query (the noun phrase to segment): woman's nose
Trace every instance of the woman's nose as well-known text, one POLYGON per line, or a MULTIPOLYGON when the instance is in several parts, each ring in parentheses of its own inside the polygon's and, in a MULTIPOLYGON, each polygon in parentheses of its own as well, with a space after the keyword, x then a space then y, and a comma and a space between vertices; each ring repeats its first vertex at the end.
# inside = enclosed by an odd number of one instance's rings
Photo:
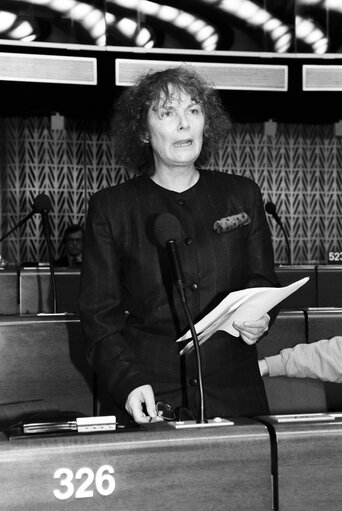
POLYGON ((180 112, 179 117, 178 129, 179 131, 190 128, 189 127, 189 122, 185 114, 181 113, 180 112))

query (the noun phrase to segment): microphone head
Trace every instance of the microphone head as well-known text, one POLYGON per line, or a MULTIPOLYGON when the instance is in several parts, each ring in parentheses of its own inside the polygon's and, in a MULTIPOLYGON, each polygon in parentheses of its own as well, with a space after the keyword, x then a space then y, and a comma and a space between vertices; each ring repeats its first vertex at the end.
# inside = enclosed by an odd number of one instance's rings
POLYGON ((169 241, 173 241, 179 243, 182 239, 182 228, 180 223, 178 219, 173 215, 169 213, 162 213, 156 218, 154 226, 154 230, 156 238, 160 245, 165 246, 169 241))
POLYGON ((52 208, 52 204, 50 198, 46 195, 47 194, 41 193, 34 199, 33 206, 34 211, 40 213, 44 211, 50 211, 52 208))
POLYGON ((276 213, 276 207, 274 203, 270 202, 269 202, 265 204, 265 209, 268 214, 275 215, 276 213))

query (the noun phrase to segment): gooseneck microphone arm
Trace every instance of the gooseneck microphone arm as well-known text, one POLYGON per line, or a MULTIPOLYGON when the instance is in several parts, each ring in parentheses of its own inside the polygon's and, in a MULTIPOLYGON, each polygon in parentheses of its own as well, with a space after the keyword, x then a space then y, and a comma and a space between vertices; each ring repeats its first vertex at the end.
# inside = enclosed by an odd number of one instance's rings
POLYGON ((18 228, 28 221, 36 212, 37 211, 33 210, 20 221, 8 232, 3 236, 0 238, 0 242, 2 241, 15 231, 18 228))
POLYGON ((283 232, 286 244, 287 249, 287 253, 288 265, 292 265, 291 250, 288 237, 285 229, 282 224, 281 227, 281 228, 283 232))
POLYGON ((167 248, 172 264, 174 277, 174 284, 177 290, 187 319, 194 343, 194 349, 196 360, 200 405, 198 423, 203 424, 208 422, 205 416, 205 401, 203 381, 202 370, 202 362, 199 342, 187 301, 185 291, 185 284, 182 267, 179 255, 177 242, 182 239, 182 230, 178 219, 169 213, 163 213, 157 217, 155 225, 155 232, 158 242, 163 246, 167 248))
POLYGON ((176 241, 171 239, 166 242, 166 247, 169 253, 173 268, 174 282, 176 288, 180 296, 181 300, 183 304, 187 304, 185 293, 185 284, 183 272, 178 250, 178 247, 176 241))
POLYGON ((192 336, 194 344, 194 350, 196 358, 197 371, 198 377, 198 384, 200 400, 200 410, 198 422, 199 424, 207 423, 207 420, 205 416, 205 403, 203 382, 202 373, 202 363, 201 356, 200 347, 197 335, 188 305, 187 300, 184 300, 185 294, 183 289, 183 293, 179 292, 182 302, 184 311, 186 315, 189 326, 192 336))
POLYGON ((44 210, 41 212, 42 218, 43 230, 44 236, 46 240, 48 253, 50 272, 50 277, 52 293, 52 312, 55 313, 57 312, 57 298, 54 266, 52 249, 52 245, 50 235, 50 228, 49 223, 48 212, 44 210))
POLYGON ((35 207, 37 212, 41 214, 43 231, 44 236, 46 241, 48 253, 50 274, 50 278, 52 293, 52 312, 55 313, 57 312, 57 298, 55 277, 54 268, 52 248, 50 233, 50 228, 48 212, 52 209, 52 205, 50 200, 48 196, 44 194, 40 194, 37 198, 35 207))
POLYGON ((272 216, 283 232, 287 250, 287 260, 289 265, 292 265, 291 250, 288 237, 285 229, 281 220, 276 211, 276 207, 274 203, 270 202, 267 202, 265 206, 265 211, 272 216))
POLYGON ((0 242, 2 241, 15 231, 16 229, 20 227, 28 221, 34 214, 42 212, 41 211, 42 207, 46 208, 48 205, 48 209, 51 209, 51 203, 49 197, 44 194, 39 194, 34 200, 32 206, 32 211, 21 220, 9 231, 3 236, 0 238, 0 242))
POLYGON ((206 423, 205 414, 205 406, 204 391, 202 373, 202 363, 199 343, 193 320, 189 308, 185 293, 185 284, 177 245, 176 241, 171 239, 165 243, 173 264, 174 276, 174 283, 180 297, 181 301, 189 326, 194 342, 198 379, 198 383, 200 399, 200 406, 199 423, 206 423))

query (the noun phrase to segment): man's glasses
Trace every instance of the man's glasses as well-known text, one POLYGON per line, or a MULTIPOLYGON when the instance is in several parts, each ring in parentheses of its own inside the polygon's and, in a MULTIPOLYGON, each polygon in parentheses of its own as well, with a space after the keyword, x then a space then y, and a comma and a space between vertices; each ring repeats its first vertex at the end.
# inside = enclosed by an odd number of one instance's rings
POLYGON ((158 401, 156 404, 156 411, 157 415, 167 421, 172 421, 176 420, 176 414, 174 410, 170 404, 163 402, 158 401))
POLYGON ((72 243, 79 244, 83 243, 83 239, 66 238, 65 242, 70 244, 72 243))

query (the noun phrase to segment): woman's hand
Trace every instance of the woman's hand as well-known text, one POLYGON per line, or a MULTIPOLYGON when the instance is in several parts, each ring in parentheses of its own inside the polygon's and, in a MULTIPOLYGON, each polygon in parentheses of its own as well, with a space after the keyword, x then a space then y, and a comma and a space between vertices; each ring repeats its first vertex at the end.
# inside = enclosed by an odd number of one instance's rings
POLYGON ((270 319, 270 315, 266 314, 257 320, 251 321, 246 321, 242 322, 236 321, 233 323, 233 327, 239 332, 242 340, 246 343, 250 345, 254 344, 267 332, 270 319))
POLYGON ((140 424, 159 421, 162 421, 163 419, 157 416, 156 411, 155 400, 153 390, 151 385, 144 385, 134 389, 128 396, 125 405, 126 411, 131 415, 136 423, 140 424), (143 410, 143 404, 145 404, 147 415, 143 410))

